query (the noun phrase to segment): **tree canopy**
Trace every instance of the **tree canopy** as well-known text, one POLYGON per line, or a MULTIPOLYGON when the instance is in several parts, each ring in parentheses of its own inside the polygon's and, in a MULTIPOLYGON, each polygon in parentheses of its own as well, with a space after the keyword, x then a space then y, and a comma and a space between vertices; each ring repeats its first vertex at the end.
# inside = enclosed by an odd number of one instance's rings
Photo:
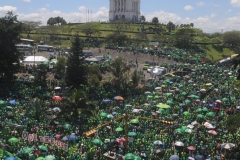
POLYGON ((25 31, 25 34, 26 32, 28 39, 30 36, 29 35, 31 32, 32 31, 41 25, 41 22, 39 21, 22 21, 23 25, 23 31, 25 31))
POLYGON ((5 17, 1 18, 0 19, 0 45, 0 73, 5 73, 5 77, 8 79, 12 79, 14 70, 19 66, 19 59, 21 56, 21 55, 18 51, 15 45, 19 42, 20 34, 22 30, 22 23, 21 23, 17 20, 17 16, 12 13, 13 12, 8 12, 5 17))
POLYGON ((52 17, 48 19, 47 24, 50 25, 66 25, 67 23, 64 18, 57 16, 59 17, 52 17))

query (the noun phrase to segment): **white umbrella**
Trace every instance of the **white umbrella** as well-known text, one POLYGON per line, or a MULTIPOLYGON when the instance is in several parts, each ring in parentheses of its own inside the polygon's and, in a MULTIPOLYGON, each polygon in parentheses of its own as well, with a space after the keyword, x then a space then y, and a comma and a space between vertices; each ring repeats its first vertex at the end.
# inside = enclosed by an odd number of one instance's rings
POLYGON ((191 125, 195 125, 198 124, 197 121, 195 121, 191 123, 191 125))
POLYGON ((217 103, 221 103, 223 101, 220 100, 216 100, 217 103))
POLYGON ((153 144, 158 145, 164 144, 159 140, 157 140, 153 142, 153 144))
POLYGON ((127 104, 126 107, 131 107, 133 105, 127 104))
POLYGON ((155 90, 161 90, 161 87, 156 87, 155 90))
POLYGON ((175 146, 184 146, 184 143, 179 141, 177 141, 176 143, 175 141, 175 146))
POLYGON ((206 92, 206 89, 200 89, 200 92, 206 92))
POLYGON ((61 87, 56 87, 53 89, 57 90, 61 89, 61 87))
POLYGON ((191 129, 195 127, 194 126, 190 124, 187 126, 187 127, 191 129))
POLYGON ((134 113, 138 113, 139 111, 139 109, 133 109, 132 113, 133 112, 134 113))

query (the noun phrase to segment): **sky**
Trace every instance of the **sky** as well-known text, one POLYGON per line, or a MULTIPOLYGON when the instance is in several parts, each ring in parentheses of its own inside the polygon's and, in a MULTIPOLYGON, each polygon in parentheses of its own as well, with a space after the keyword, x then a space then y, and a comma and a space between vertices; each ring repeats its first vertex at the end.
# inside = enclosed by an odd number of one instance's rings
MULTIPOLYGON (((240 0, 141 0, 141 15, 145 16, 147 21, 151 21, 153 17, 158 17, 160 23, 167 23, 171 21, 175 24, 185 24, 194 23, 194 27, 201 28, 205 33, 224 32, 234 30, 240 30, 240 0)), ((86 14, 88 9, 93 13, 89 17, 89 21, 108 21, 109 4, 109 0, 0 0, 0 17, 5 16, 8 11, 13 11, 14 14, 18 15, 18 19, 21 21, 41 21, 44 26, 50 17, 55 17, 59 16, 64 18, 68 23, 70 22, 74 23, 79 22, 83 23, 87 21, 86 14)))

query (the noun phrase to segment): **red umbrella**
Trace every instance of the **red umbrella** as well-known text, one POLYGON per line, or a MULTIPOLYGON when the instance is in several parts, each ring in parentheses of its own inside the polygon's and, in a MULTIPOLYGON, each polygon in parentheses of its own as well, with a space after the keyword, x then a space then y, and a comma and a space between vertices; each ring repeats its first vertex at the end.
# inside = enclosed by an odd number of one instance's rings
POLYGON ((56 134, 55 136, 58 140, 61 136, 60 134, 56 134))
POLYGON ((123 101, 125 99, 123 97, 119 96, 115 96, 114 99, 119 101, 123 101))
POLYGON ((61 101, 62 99, 62 97, 58 96, 54 96, 51 98, 55 101, 61 101))
POLYGON ((213 130, 210 130, 207 132, 213 135, 217 135, 219 133, 213 130))
POLYGON ((134 108, 141 109, 141 107, 139 106, 137 106, 134 108))
POLYGON ((188 148, 187 146, 188 150, 189 150, 193 151, 197 149, 193 146, 188 146, 188 148))

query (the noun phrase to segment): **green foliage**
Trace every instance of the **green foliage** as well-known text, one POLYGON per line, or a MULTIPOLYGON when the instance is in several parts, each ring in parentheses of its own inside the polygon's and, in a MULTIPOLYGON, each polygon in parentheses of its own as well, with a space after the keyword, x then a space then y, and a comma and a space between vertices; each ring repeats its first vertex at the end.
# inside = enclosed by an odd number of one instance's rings
POLYGON ((82 40, 77 36, 75 36, 72 42, 71 51, 71 52, 69 55, 67 63, 67 73, 66 80, 67 84, 72 85, 75 87, 79 87, 80 84, 87 84, 87 68, 83 59, 84 55, 83 50, 82 52, 83 48, 84 45, 82 40))
POLYGON ((57 24, 58 25, 65 25, 68 23, 64 20, 66 19, 62 19, 64 18, 57 16, 59 17, 52 17, 48 19, 47 24, 52 26, 57 24))
POLYGON ((138 86, 140 79, 140 75, 138 73, 137 69, 135 69, 131 76, 133 86, 136 87, 138 86))
POLYGON ((17 50, 15 45, 18 43, 20 37, 19 37, 22 30, 22 24, 17 20, 17 16, 12 13, 13 12, 8 12, 5 17, 1 18, 0 19, 0 73, 5 73, 5 77, 9 80, 11 80, 13 77, 14 70, 19 66, 19 59, 21 56, 21 55, 17 50))
POLYGON ((230 32, 225 32, 223 35, 223 40, 224 44, 228 46, 229 47, 238 47, 240 43, 240 31, 228 31, 230 32))
POLYGON ((66 59, 64 57, 60 57, 57 62, 54 66, 55 78, 59 79, 63 79, 65 74, 65 70, 66 68, 65 67, 67 63, 66 59))
POLYGON ((41 26, 41 22, 39 21, 34 22, 36 21, 24 21, 22 22, 23 24, 23 30, 27 35, 28 39, 30 36, 29 35, 31 32, 32 31, 38 27, 39 27, 40 24, 41 26))
POLYGON ((158 17, 153 17, 152 22, 154 24, 158 24, 159 22, 159 21, 158 17))
POLYGON ((238 129, 239 129, 240 125, 239 121, 240 117, 240 116, 239 112, 238 114, 236 114, 228 116, 227 120, 225 122, 226 127, 227 125, 227 130, 230 131, 234 131, 238 129))
POLYGON ((120 88, 121 84, 125 83, 127 78, 128 78, 129 70, 130 70, 129 66, 125 63, 121 57, 119 57, 115 59, 112 63, 110 67, 110 70, 114 77, 113 77, 112 81, 115 85, 117 88, 118 89, 120 88))
POLYGON ((100 24, 98 23, 94 23, 90 22, 92 23, 86 23, 80 26, 80 31, 86 35, 86 37, 90 38, 92 35, 99 36, 101 35, 100 28, 100 24))
POLYGON ((176 40, 176 43, 177 47, 182 48, 189 48, 191 45, 192 40, 193 42, 194 30, 194 29, 187 27, 178 29, 177 30, 175 33, 176 37, 175 36, 176 40))
POLYGON ((102 74, 101 73, 98 65, 90 65, 88 68, 88 72, 89 74, 93 74, 97 75, 98 78, 101 82, 102 78, 102 74))
POLYGON ((88 79, 88 83, 90 87, 95 88, 99 87, 100 83, 99 77, 95 74, 90 74, 89 78, 88 79))

